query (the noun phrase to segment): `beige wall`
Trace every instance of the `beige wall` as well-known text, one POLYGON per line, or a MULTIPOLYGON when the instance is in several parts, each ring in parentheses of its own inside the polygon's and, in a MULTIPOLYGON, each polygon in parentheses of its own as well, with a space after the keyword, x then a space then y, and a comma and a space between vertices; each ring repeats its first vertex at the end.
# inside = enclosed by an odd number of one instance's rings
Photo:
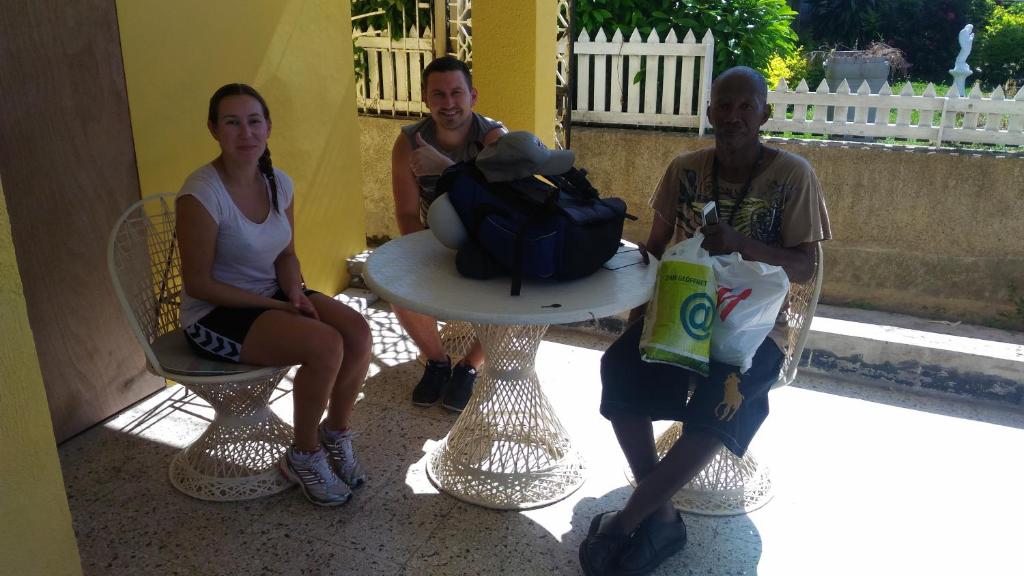
POLYGON ((363 190, 366 233, 369 238, 381 237, 394 238, 400 236, 396 223, 391 184, 391 150, 402 126, 416 121, 416 119, 407 119, 401 120, 364 116, 360 115, 358 119, 360 148, 361 152, 361 172, 363 176, 363 190))
MULTIPOLYGON (((804 155, 813 164, 821 181, 832 221, 834 240, 827 244, 823 302, 906 313, 929 318, 1015 326, 1009 290, 1011 280, 1024 292, 1024 158, 877 147, 776 140, 770 144, 804 155)), ((711 145, 712 138, 700 139, 690 134, 574 126, 573 143, 579 166, 587 169, 601 195, 622 197, 640 220, 626 223, 624 235, 631 240, 645 240, 652 218, 647 202, 669 161, 680 152, 711 145)), ((379 146, 390 146, 403 121, 361 117, 368 235, 395 236, 389 165, 379 160, 379 146)))
MULTIPOLYGON (((826 245, 824 302, 976 323, 1005 323, 1004 313, 1012 316, 1008 283, 1024 286, 1024 204, 1021 200, 1024 159, 859 145, 777 140, 770 144, 804 155, 816 169, 823 188, 832 221, 834 240, 826 245)), ((689 135, 630 130, 574 127, 573 143, 580 165, 590 169, 596 186, 603 195, 623 197, 642 219, 627 230, 630 239, 643 239, 650 222, 649 197, 675 151, 696 149, 712 143, 689 135)))

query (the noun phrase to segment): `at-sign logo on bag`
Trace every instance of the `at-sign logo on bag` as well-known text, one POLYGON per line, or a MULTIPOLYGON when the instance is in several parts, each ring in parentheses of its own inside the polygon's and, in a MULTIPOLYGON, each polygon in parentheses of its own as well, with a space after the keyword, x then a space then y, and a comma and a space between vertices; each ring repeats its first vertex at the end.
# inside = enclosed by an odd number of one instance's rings
POLYGON ((680 308, 680 322, 688 335, 698 341, 708 339, 711 335, 711 330, 714 313, 714 305, 709 295, 704 293, 695 293, 686 298, 680 308))

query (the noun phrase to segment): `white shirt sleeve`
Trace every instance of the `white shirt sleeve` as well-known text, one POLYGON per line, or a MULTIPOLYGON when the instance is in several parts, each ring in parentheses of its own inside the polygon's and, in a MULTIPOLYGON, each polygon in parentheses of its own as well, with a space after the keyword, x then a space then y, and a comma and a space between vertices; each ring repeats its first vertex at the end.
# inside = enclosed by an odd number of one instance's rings
POLYGON ((215 169, 211 165, 207 164, 192 173, 186 180, 179 192, 178 197, 190 195, 198 199, 219 227, 225 214, 225 208, 223 204, 225 197, 221 192, 223 186, 215 169))

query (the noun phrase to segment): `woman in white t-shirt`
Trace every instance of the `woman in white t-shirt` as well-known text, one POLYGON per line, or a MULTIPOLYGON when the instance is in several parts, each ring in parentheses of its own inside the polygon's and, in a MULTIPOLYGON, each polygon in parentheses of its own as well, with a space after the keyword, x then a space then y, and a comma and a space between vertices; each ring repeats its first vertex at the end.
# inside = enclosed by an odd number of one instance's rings
POLYGON ((362 484, 366 477, 353 452, 350 420, 358 391, 367 371, 371 350, 369 325, 359 313, 325 295, 305 289, 294 247, 293 191, 291 178, 272 166, 267 141, 271 131, 270 112, 264 100, 251 86, 230 83, 216 91, 209 102, 208 130, 220 145, 221 155, 188 176, 177 198, 177 227, 184 284, 180 317, 188 340, 198 353, 240 363, 272 366, 301 365, 294 379, 294 443, 281 460, 281 472, 300 485, 309 501, 324 506, 340 505, 352 497, 350 488, 362 484))

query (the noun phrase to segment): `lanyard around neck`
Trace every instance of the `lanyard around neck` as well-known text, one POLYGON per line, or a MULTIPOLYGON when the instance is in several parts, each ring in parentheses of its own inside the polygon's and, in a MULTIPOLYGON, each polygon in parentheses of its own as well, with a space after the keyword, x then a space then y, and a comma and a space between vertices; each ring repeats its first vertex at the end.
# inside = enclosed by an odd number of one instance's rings
MULTIPOLYGON (((738 196, 736 196, 733 206, 728 219, 728 224, 732 227, 735 216, 750 190, 752 182, 763 159, 764 155, 764 145, 759 144, 758 155, 756 160, 748 175, 747 179, 738 196)), ((718 179, 719 163, 718 165, 717 155, 713 155, 712 176, 712 189, 713 199, 717 206, 721 206, 718 179)))

